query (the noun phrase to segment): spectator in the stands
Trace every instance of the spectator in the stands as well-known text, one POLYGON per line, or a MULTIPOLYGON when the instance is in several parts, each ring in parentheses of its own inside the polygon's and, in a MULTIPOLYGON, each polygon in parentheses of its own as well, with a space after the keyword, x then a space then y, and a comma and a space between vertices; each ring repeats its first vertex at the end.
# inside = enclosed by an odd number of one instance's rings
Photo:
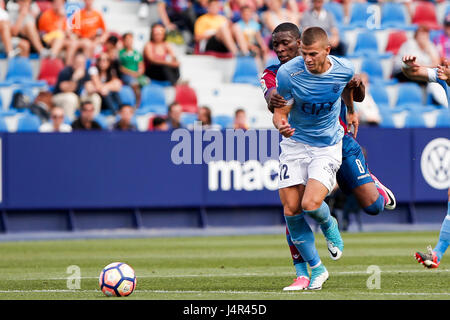
POLYGON ((267 0, 266 3, 268 10, 262 13, 262 21, 264 25, 267 29, 269 33, 272 33, 276 26, 284 22, 290 22, 298 25, 300 16, 299 16, 297 8, 291 9, 283 8, 283 0, 267 0))
POLYGON ((18 55, 28 57, 30 50, 30 45, 27 40, 12 36, 11 26, 8 13, 5 9, 5 4, 4 0, 0 0, 0 34, 1 38, 0 47, 0 52, 4 52, 8 58, 10 58, 18 55))
POLYGON ((340 56, 344 56, 346 52, 346 47, 344 43, 340 40, 339 32, 334 16, 331 12, 323 8, 324 0, 312 0, 312 8, 304 13, 302 18, 300 24, 301 29, 303 30, 308 27, 320 27, 326 31, 329 38, 329 41, 331 46, 331 50, 330 54, 340 56))
POLYGON ((145 75, 152 80, 163 81, 168 81, 173 85, 177 82, 180 76, 179 67, 180 64, 171 46, 165 39, 166 35, 166 31, 163 25, 159 24, 154 24, 151 28, 150 41, 145 45, 144 50, 145 75))
POLYGON ((47 47, 50 48, 52 58, 58 57, 59 53, 64 49, 66 49, 66 56, 65 63, 70 66, 73 62, 73 58, 78 47, 76 38, 72 36, 68 29, 65 8, 65 0, 53 0, 52 7, 43 12, 38 21, 38 29, 42 40, 47 47))
POLYGON ((50 55, 50 51, 43 46, 36 25, 36 18, 39 13, 39 9, 37 5, 30 0, 17 0, 17 2, 10 2, 7 6, 11 27, 11 32, 14 37, 19 37, 28 40, 36 51, 42 57, 46 57, 50 55))
POLYGON ((168 106, 168 117, 167 122, 169 129, 177 129, 182 127, 181 123, 182 107, 179 103, 175 102, 174 102, 168 106))
MULTIPOLYGON (((86 56, 81 52, 77 52, 74 58, 74 62, 71 66, 67 66, 60 71, 54 90, 52 101, 54 105, 59 106, 63 108, 67 117, 74 119, 76 110, 79 108, 81 94, 85 88, 86 83, 91 79, 86 69, 86 56)), ((90 98, 99 100, 101 98, 91 96, 94 92, 87 90, 84 94, 83 98, 90 98)), ((97 114, 100 108, 98 104, 97 114)))
POLYGON ((138 17, 141 19, 150 19, 149 24, 151 25, 155 23, 160 22, 169 30, 176 30, 176 24, 172 23, 168 15, 166 8, 166 2, 163 0, 141 0, 141 4, 138 13, 138 17))
POLYGON ((218 0, 209 0, 207 13, 201 16, 196 20, 194 28, 194 37, 199 46, 199 51, 202 52, 231 53, 236 56, 239 52, 245 55, 249 54, 248 46, 242 33, 233 33, 231 21, 224 16, 220 14, 221 4, 218 0))
POLYGON ((95 65, 90 67, 88 72, 92 80, 88 83, 94 87, 95 92, 101 96, 102 104, 101 109, 110 111, 115 114, 118 110, 121 103, 119 92, 122 87, 122 83, 116 71, 111 64, 111 60, 108 54, 104 52, 98 58, 95 65))
POLYGON ((51 111, 50 113, 50 117, 51 121, 45 123, 40 126, 39 131, 42 132, 72 132, 72 128, 70 124, 64 123, 64 111, 61 107, 57 106, 54 106, 51 111))
POLYGON ((120 106, 119 112, 120 120, 119 120, 115 123, 113 128, 114 130, 127 131, 135 131, 137 130, 136 126, 132 123, 132 121, 134 114, 134 107, 130 105, 126 104, 124 104, 120 106))
POLYGON ((143 60, 142 54, 133 48, 133 44, 134 38, 132 33, 126 33, 122 36, 123 48, 119 53, 119 58, 121 75, 121 79, 124 85, 131 86, 134 91, 137 101, 137 105, 139 105, 140 97, 140 89, 141 85, 145 85, 146 81, 142 80, 145 70, 145 66, 143 60))
POLYGON ((417 64, 428 66, 436 66, 440 63, 440 59, 438 51, 435 45, 431 42, 430 37, 429 28, 424 25, 420 25, 415 32, 413 40, 412 38, 403 43, 398 52, 395 58, 394 63, 393 76, 402 81, 412 81, 406 77, 401 70, 402 58, 403 56, 408 55, 416 56, 417 60, 416 59, 417 64))
POLYGON ((166 119, 162 117, 157 116, 152 119, 153 128, 152 131, 168 131, 169 129, 169 127, 166 119))
POLYGON ((261 33, 261 25, 254 19, 255 13, 252 8, 248 6, 241 7, 241 19, 233 25, 233 29, 235 33, 241 32, 245 39, 248 47, 251 53, 256 56, 260 65, 261 70, 264 70, 265 63, 269 54, 269 49, 264 40, 261 33))
POLYGON ((244 109, 238 108, 235 112, 234 122, 233 127, 235 129, 239 129, 248 130, 249 128, 247 121, 246 113, 244 109))
POLYGON ((72 124, 72 129, 75 130, 102 130, 102 128, 100 124, 95 120, 95 109, 93 104, 89 101, 84 101, 81 105, 80 110, 81 110, 79 118, 75 120, 72 124))
POLYGON ((93 7, 94 0, 84 0, 84 8, 74 13, 71 23, 72 31, 78 36, 79 42, 78 49, 82 49, 88 58, 94 57, 96 49, 100 48, 103 43, 105 43, 108 37, 108 33, 106 27, 102 14, 93 7))
POLYGON ((122 74, 120 66, 119 55, 119 53, 122 48, 122 42, 119 38, 119 36, 114 34, 110 34, 105 42, 104 46, 102 51, 98 52, 98 53, 95 58, 97 59, 102 52, 104 52, 108 55, 110 59, 111 67, 117 75, 121 78, 122 74))
POLYGON ((450 14, 449 14, 444 18, 443 28, 442 32, 435 38, 434 42, 437 47, 441 60, 442 63, 444 59, 450 60, 450 14))
POLYGON ((212 123, 212 113, 210 108, 206 106, 203 106, 198 109, 197 117, 197 121, 201 122, 202 129, 204 130, 215 129, 220 130, 222 126, 215 124, 212 123))
POLYGON ((357 113, 361 124, 374 125, 379 125, 381 121, 381 117, 378 106, 373 98, 370 93, 370 87, 369 76, 365 73, 360 73, 361 80, 365 87, 365 96, 363 102, 354 102, 355 109, 357 113))

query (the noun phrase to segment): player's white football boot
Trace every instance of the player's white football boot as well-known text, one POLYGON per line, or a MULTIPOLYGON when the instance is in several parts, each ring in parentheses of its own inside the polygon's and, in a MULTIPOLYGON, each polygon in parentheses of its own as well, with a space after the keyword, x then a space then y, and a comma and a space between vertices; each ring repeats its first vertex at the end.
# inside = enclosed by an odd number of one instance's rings
POLYGON ((283 291, 298 291, 307 289, 310 283, 310 279, 308 277, 304 276, 298 276, 291 285, 284 288, 283 287, 283 291))
POLYGON ((334 220, 333 221, 333 225, 327 229, 326 230, 322 229, 322 231, 326 239, 328 249, 331 259, 336 260, 340 259, 342 255, 344 247, 344 243, 340 234, 337 221, 334 217, 329 217, 334 220))
POLYGON ((327 280, 329 276, 329 274, 326 268, 325 268, 322 263, 321 265, 315 268, 311 269, 311 278, 310 283, 307 289, 310 290, 321 290, 323 285, 327 280))

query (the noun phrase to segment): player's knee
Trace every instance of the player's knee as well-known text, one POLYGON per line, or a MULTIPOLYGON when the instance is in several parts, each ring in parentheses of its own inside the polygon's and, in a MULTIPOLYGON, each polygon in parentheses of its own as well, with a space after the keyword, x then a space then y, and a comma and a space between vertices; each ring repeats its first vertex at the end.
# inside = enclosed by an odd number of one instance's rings
POLYGON ((367 214, 372 215, 377 215, 384 210, 384 202, 381 196, 379 198, 375 200, 372 204, 363 208, 363 209, 367 214))
POLYGON ((316 210, 320 208, 323 201, 324 200, 315 199, 311 198, 307 199, 303 198, 301 206, 304 211, 312 211, 316 210))

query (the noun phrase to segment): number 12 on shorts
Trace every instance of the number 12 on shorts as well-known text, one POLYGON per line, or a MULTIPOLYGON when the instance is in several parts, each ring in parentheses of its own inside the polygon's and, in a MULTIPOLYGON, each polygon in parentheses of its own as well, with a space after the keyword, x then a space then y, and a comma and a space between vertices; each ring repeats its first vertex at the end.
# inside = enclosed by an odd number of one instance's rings
POLYGON ((284 164, 280 166, 280 172, 279 177, 280 181, 285 180, 283 179, 288 179, 290 178, 288 174, 288 166, 285 164, 284 164))

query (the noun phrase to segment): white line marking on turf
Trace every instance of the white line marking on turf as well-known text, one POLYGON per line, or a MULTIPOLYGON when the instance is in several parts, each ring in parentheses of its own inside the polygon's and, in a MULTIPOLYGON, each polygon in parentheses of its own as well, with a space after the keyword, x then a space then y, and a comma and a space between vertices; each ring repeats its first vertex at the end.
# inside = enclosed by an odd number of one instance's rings
MULTIPOLYGON (((246 291, 224 290, 208 290, 204 291, 200 290, 135 290, 136 293, 175 294, 263 294, 284 295, 307 294, 313 294, 316 292, 306 291, 286 292, 270 291, 246 291)), ((46 289, 44 290, 0 290, 0 292, 5 294, 10 293, 100 293, 100 290, 86 290, 50 289, 46 289)), ((388 293, 390 292, 383 293, 360 291, 360 293, 371 295, 382 295, 415 296, 450 296, 450 293, 445 292, 441 293, 434 293, 414 292, 410 293, 406 292, 402 293, 388 293)), ((356 294, 359 292, 353 292, 356 294)))
MULTIPOLYGON (((190 274, 182 275, 178 274, 174 275, 159 275, 155 274, 149 275, 141 275, 136 277, 141 278, 179 278, 202 277, 258 277, 281 276, 288 276, 294 274, 291 272, 282 272, 278 273, 228 273, 206 274, 190 274)), ((423 269, 425 270, 382 270, 382 273, 423 273, 428 272, 439 273, 450 272, 450 269, 429 270, 423 269)), ((68 277, 54 277, 50 278, 12 278, 0 279, 0 281, 26 281, 53 280, 57 281, 62 280, 66 281, 68 277)), ((340 271, 338 272, 330 272, 331 275, 335 275, 339 276, 344 275, 365 275, 368 273, 365 271, 340 271)), ((81 279, 98 279, 98 276, 87 276, 85 277, 81 277, 81 279)))

